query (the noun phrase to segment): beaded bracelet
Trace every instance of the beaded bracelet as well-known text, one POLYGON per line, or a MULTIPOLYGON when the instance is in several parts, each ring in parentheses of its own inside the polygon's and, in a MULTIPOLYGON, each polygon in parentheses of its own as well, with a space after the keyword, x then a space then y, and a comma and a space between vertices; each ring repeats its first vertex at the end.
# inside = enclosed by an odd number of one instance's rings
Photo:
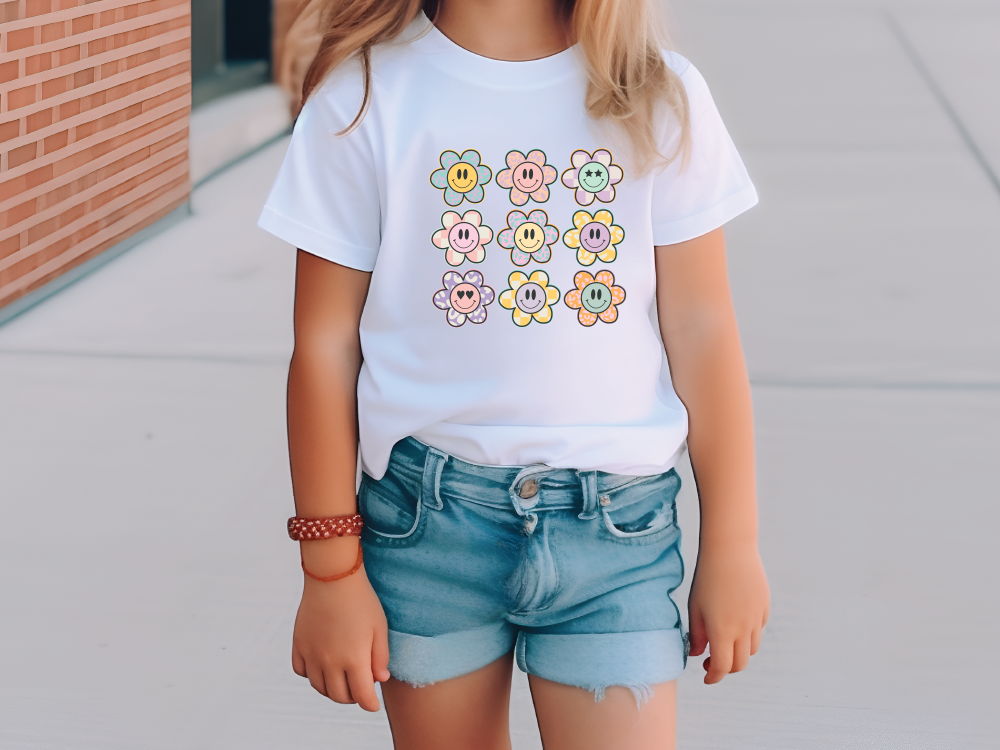
POLYGON ((306 541, 328 539, 335 536, 354 535, 360 535, 363 527, 363 520, 360 514, 355 515, 324 518, 314 518, 290 517, 287 524, 289 537, 295 541, 306 541))

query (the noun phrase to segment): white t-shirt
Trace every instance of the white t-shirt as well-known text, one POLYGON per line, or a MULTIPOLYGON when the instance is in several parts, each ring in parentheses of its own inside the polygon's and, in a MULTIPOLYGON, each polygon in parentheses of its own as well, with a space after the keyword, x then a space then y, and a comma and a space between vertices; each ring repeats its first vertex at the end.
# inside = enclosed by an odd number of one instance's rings
POLYGON ((303 250, 339 264, 373 273, 359 328, 364 360, 357 389, 363 469, 377 479, 384 474, 393 444, 407 435, 473 463, 510 466, 536 464, 649 476, 671 468, 687 436, 687 413, 673 390, 655 315, 654 246, 688 241, 715 229, 757 203, 756 193, 701 75, 685 58, 670 52, 667 63, 682 77, 691 105, 693 151, 685 171, 678 163, 642 176, 633 175, 614 139, 585 113, 586 74, 575 48, 536 61, 512 62, 484 58, 456 45, 421 17, 407 32, 407 40, 375 48, 372 61, 373 83, 370 107, 359 127, 346 136, 337 136, 356 116, 364 87, 359 64, 338 68, 299 115, 286 157, 259 222, 263 228, 303 250))

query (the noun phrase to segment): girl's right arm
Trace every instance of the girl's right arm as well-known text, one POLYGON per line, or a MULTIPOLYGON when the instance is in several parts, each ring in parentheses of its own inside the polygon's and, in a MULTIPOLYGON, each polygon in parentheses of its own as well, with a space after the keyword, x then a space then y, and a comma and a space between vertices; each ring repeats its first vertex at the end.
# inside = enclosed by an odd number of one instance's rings
MULTIPOLYGON (((357 512, 356 481, 358 440, 357 385, 362 359, 358 326, 368 291, 370 274, 342 266, 298 250, 294 320, 295 346, 289 369, 288 392, 288 439, 296 515, 309 518, 349 515, 357 512)), ((380 709, 374 682, 389 679, 387 629, 385 614, 362 566, 354 575, 325 584, 304 575, 304 589, 294 628, 292 658, 294 672, 307 678, 317 691, 338 703, 357 703, 368 712, 380 709)), ((326 577, 351 569, 358 555, 358 536, 344 536, 327 540, 300 542, 304 565, 315 575, 326 577)))

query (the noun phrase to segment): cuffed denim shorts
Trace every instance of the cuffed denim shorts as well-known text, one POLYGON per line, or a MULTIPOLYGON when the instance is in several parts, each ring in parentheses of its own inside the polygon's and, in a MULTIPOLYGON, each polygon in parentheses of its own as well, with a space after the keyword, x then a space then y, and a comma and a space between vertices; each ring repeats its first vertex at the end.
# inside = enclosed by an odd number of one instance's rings
POLYGON ((362 538, 366 572, 384 608, 389 626, 390 674, 417 687, 471 673, 515 649, 518 668, 538 677, 591 690, 600 701, 607 686, 630 687, 638 700, 648 699, 652 685, 677 679, 686 663, 686 640, 677 608, 670 596, 684 578, 675 503, 681 480, 674 470, 655 476, 630 476, 541 466, 495 467, 471 464, 408 437, 395 445, 386 475, 380 481, 363 474, 358 505, 365 522, 362 538))

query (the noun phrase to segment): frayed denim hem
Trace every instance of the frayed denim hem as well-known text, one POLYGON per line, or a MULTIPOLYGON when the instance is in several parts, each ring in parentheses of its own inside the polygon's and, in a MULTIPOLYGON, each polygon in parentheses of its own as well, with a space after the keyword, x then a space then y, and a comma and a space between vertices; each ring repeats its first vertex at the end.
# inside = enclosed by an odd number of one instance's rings
POLYGON ((598 686, 589 690, 594 693, 595 703, 602 701, 605 697, 605 693, 608 688, 618 686, 629 689, 632 693, 636 701, 637 709, 641 710, 642 706, 648 703, 653 696, 655 692, 651 685, 643 684, 638 684, 634 685, 614 685, 598 686))

